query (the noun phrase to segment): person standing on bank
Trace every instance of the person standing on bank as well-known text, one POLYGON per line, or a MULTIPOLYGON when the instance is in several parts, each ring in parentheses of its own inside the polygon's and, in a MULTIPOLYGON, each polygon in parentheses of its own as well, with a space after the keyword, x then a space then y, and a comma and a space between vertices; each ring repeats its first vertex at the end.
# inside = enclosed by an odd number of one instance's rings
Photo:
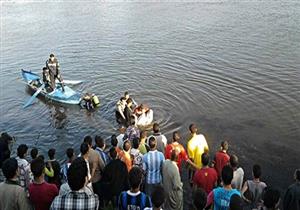
POLYGON ((63 79, 62 78, 60 72, 59 64, 57 59, 54 54, 50 54, 50 56, 48 60, 46 62, 46 68, 49 69, 50 82, 49 84, 53 92, 56 86, 55 84, 55 80, 58 79, 61 83, 62 90, 64 91, 63 79))

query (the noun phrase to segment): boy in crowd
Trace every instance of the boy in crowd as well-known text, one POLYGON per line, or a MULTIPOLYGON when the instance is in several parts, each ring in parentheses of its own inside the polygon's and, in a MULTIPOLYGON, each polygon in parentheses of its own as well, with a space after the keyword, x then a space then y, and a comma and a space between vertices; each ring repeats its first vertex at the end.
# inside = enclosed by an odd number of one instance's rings
POLYGON ((81 156, 73 161, 69 168, 67 175, 68 179, 68 183, 72 191, 65 193, 67 194, 57 196, 52 203, 50 209, 53 210, 98 210, 99 204, 98 196, 91 191, 85 190, 85 186, 87 185, 88 181, 88 170, 86 162, 81 156))
POLYGON ((3 210, 31 210, 32 208, 26 194, 24 190, 18 183, 18 164, 17 160, 13 158, 9 158, 4 161, 2 166, 2 170, 4 175, 6 179, 4 182, 0 183, 0 209, 3 210))
POLYGON ((49 184, 44 180, 45 175, 44 170, 45 166, 44 162, 41 158, 37 158, 32 161, 31 166, 31 170, 33 174, 34 178, 33 182, 29 185, 29 191, 30 199, 32 203, 34 206, 35 210, 40 210, 49 209, 51 204, 54 199, 58 194, 58 189, 56 185, 54 184, 49 184))
POLYGON ((133 167, 129 173, 129 179, 130 189, 129 191, 125 191, 120 194, 119 201, 119 210, 129 210, 144 209, 147 207, 152 207, 151 202, 149 196, 140 191, 140 187, 142 180, 142 175, 143 177, 142 171, 141 169, 137 167, 133 167))

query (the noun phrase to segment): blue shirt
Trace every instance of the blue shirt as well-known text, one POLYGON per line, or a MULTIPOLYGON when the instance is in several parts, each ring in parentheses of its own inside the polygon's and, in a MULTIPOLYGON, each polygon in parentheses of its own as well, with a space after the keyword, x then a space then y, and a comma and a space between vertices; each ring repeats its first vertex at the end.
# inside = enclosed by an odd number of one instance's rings
POLYGON ((239 191, 235 189, 229 190, 227 190, 221 187, 219 187, 213 190, 214 200, 214 210, 228 210, 229 208, 231 196, 234 194, 241 196, 239 191))
POLYGON ((143 168, 146 173, 146 183, 149 184, 156 184, 161 183, 162 178, 161 173, 162 166, 164 161, 165 161, 165 158, 162 152, 156 150, 154 151, 150 151, 144 155, 143 160, 143 168))
POLYGON ((96 147, 95 151, 96 150, 99 154, 105 165, 105 166, 110 162, 110 158, 107 154, 107 153, 104 152, 101 148, 97 147, 96 147))

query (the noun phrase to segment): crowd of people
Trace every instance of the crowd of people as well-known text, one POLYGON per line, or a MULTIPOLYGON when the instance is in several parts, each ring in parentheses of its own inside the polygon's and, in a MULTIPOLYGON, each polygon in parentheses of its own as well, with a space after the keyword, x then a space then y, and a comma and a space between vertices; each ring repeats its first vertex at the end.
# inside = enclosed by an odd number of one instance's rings
MULTIPOLYGON (((220 142, 220 150, 215 152, 213 157, 204 135, 199 132, 195 123, 189 126, 189 135, 186 149, 182 144, 181 134, 177 131, 173 132, 172 139, 168 139, 162 134, 158 123, 153 123, 152 132, 140 129, 136 124, 137 117, 129 115, 128 122, 122 121, 118 134, 112 134, 109 144, 100 136, 85 136, 80 147, 80 154, 75 154, 75 148, 66 148, 66 161, 62 165, 55 159, 56 151, 53 147, 48 150, 48 160, 35 148, 29 148, 24 144, 17 146, 17 157, 11 157, 9 145, 13 139, 6 133, 2 133, 0 141, 0 165, 4 178, 0 186, 0 210, 30 209, 43 210, 49 209, 58 210, 94 210, 111 208, 121 210, 148 210, 153 209, 180 210, 184 209, 182 173, 183 170, 188 170, 188 185, 192 188, 191 204, 187 208, 191 210, 211 209, 216 210, 240 210, 244 209, 269 210, 279 209, 281 202, 284 210, 300 210, 300 169, 296 170, 294 175, 295 181, 286 191, 283 197, 278 189, 269 186, 261 180, 263 170, 259 164, 253 164, 252 171, 253 179, 246 180, 244 176, 244 170, 239 164, 239 158, 233 154, 228 154, 229 142, 225 141, 220 142), (30 159, 28 154, 30 149, 30 159)), ((127 101, 132 104, 132 99, 123 97, 127 100, 122 102, 128 108, 127 101)))

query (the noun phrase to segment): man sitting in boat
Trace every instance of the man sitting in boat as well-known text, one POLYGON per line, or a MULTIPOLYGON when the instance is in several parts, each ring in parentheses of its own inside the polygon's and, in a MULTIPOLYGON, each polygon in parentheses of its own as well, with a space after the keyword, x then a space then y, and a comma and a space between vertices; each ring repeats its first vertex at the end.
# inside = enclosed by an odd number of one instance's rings
POLYGON ((45 85, 45 88, 47 92, 52 92, 53 90, 50 85, 51 82, 49 70, 47 67, 43 67, 43 72, 42 70, 43 76, 43 81, 45 85))
POLYGON ((153 110, 148 107, 147 105, 141 104, 140 106, 136 107, 135 111, 134 109, 134 113, 136 116, 137 120, 136 122, 137 126, 147 126, 151 124, 153 120, 153 110))
POLYGON ((52 91, 56 88, 55 81, 57 79, 61 82, 61 86, 63 91, 64 91, 63 84, 63 80, 60 73, 59 64, 57 59, 54 54, 50 54, 50 58, 46 61, 46 68, 49 69, 50 82, 49 84, 52 91))

